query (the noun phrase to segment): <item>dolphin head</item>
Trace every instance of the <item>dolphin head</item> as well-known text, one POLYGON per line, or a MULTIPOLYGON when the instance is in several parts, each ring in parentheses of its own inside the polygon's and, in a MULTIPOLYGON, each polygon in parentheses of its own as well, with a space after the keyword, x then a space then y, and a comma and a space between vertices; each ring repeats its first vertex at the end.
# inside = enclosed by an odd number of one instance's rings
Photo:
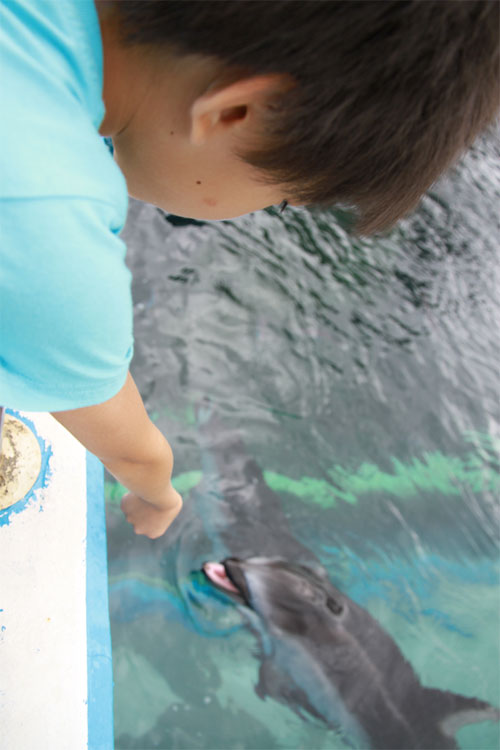
POLYGON ((249 613, 249 626, 260 636, 262 661, 257 692, 262 698, 267 695, 284 702, 303 716, 304 711, 336 728, 340 726, 352 737, 358 738, 361 746, 369 746, 363 727, 344 705, 336 680, 337 663, 341 673, 341 679, 355 677, 358 671, 350 656, 351 648, 345 632, 351 618, 350 609, 357 607, 331 584, 321 568, 306 567, 280 558, 251 557, 246 559, 229 558, 220 563, 205 563, 202 570, 216 588, 223 591, 249 613))
POLYGON ((203 569, 209 580, 239 603, 249 607, 265 621, 269 627, 291 636, 306 636, 325 627, 325 623, 333 629, 345 619, 349 606, 347 598, 331 584, 326 575, 321 569, 314 569, 277 558, 254 557, 243 560, 229 558, 220 563, 206 563, 203 569))

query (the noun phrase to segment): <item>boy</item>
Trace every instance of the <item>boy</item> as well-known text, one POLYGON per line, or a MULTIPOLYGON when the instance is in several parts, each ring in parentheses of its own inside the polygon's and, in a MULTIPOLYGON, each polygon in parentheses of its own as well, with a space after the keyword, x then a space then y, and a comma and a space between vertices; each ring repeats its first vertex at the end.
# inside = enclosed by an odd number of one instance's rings
POLYGON ((131 491, 123 498, 122 509, 137 533, 159 537, 180 511, 182 500, 171 484, 172 454, 169 444, 149 420, 128 368, 132 353, 130 278, 124 263, 125 248, 118 235, 125 221, 127 193, 155 204, 172 213, 202 219, 227 218, 278 203, 346 203, 358 211, 360 231, 371 232, 390 225, 415 205, 422 193, 494 118, 499 105, 499 4, 493 0, 396 0, 331 2, 272 0, 93 2, 85 0, 4 0, 0 32, 2 40, 2 256, 0 402, 19 409, 51 411, 131 491), (113 138, 114 163, 100 136, 113 138))

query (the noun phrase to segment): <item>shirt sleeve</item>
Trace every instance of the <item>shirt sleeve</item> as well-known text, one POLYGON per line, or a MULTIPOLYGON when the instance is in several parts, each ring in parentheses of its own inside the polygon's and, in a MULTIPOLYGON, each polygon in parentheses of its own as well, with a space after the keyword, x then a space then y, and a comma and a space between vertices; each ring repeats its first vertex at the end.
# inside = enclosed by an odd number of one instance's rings
POLYGON ((124 384, 133 350, 131 276, 125 264, 125 246, 119 235, 114 206, 101 201, 64 197, 59 198, 6 200, 1 203, 0 286, 0 403, 8 407, 30 410, 53 411, 77 408, 103 402, 116 394, 124 384))

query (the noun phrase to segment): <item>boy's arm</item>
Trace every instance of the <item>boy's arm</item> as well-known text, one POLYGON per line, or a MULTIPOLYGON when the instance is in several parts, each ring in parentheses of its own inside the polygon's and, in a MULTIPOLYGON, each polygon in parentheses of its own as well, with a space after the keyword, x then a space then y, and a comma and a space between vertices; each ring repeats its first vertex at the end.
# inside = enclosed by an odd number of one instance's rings
POLYGON ((125 384, 116 396, 98 405, 67 411, 54 412, 53 416, 65 427, 91 452, 96 455, 113 475, 131 491, 122 499, 122 510, 136 532, 154 538, 163 534, 182 508, 182 500, 171 484, 173 461, 172 451, 166 439, 149 419, 134 381, 129 372, 125 384))

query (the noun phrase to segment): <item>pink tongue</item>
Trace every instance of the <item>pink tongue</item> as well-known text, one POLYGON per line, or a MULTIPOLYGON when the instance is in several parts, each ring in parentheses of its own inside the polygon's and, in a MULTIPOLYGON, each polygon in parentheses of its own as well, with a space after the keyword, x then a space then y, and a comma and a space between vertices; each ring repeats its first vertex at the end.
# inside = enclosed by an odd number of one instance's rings
POLYGON ((212 582, 225 589, 238 594, 238 590, 227 576, 224 567, 221 563, 213 562, 208 562, 204 564, 203 568, 206 574, 212 582))

